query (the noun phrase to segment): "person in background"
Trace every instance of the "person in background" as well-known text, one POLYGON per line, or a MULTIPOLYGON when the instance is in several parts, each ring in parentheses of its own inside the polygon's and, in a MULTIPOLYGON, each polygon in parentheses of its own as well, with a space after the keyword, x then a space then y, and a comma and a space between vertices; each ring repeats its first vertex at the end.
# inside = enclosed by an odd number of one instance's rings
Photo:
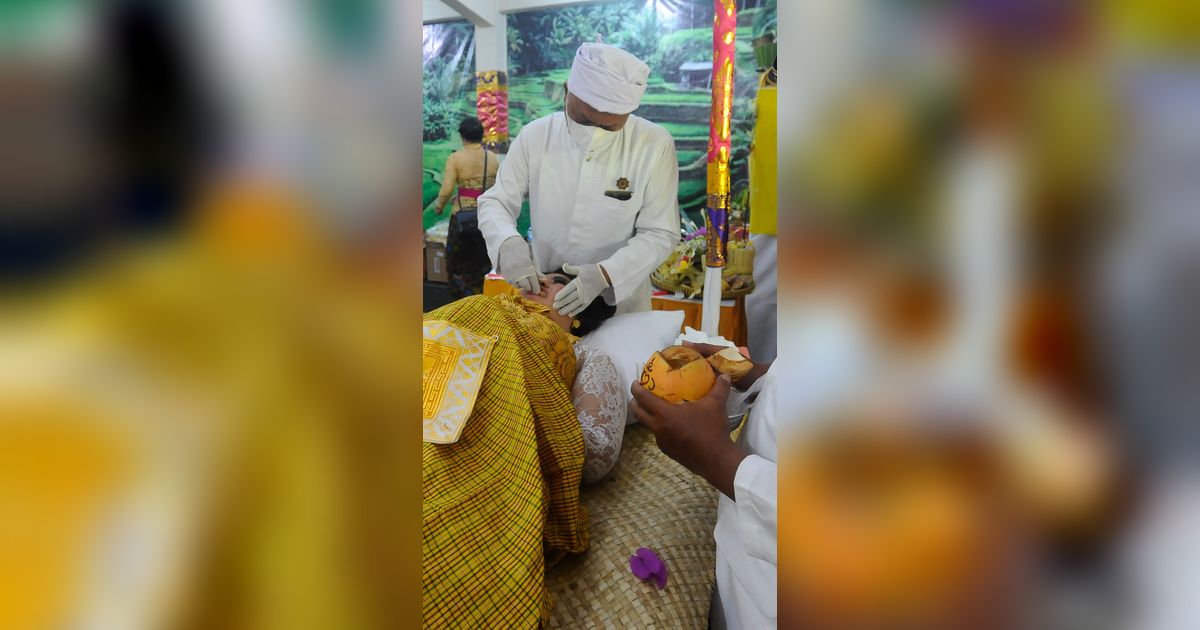
POLYGON ((497 271, 521 291, 537 292, 540 275, 559 268, 575 278, 558 294, 554 309, 567 316, 579 313, 600 295, 620 313, 650 310, 650 275, 679 241, 678 164, 674 141, 666 129, 630 113, 639 107, 649 74, 649 67, 630 53, 612 46, 586 42, 577 51, 567 84, 564 110, 532 121, 516 137, 497 178, 496 185, 479 199, 479 222, 497 271), (534 240, 532 248, 517 231, 516 223, 527 196, 534 240))
POLYGON ((446 161, 441 189, 435 202, 436 212, 441 215, 453 196, 454 202, 447 239, 447 264, 451 296, 455 299, 482 292, 483 277, 491 270, 486 244, 480 231, 477 210, 477 201, 481 194, 493 184, 499 167, 498 155, 482 147, 483 128, 479 119, 471 117, 463 120, 458 126, 463 148, 453 153, 446 161))

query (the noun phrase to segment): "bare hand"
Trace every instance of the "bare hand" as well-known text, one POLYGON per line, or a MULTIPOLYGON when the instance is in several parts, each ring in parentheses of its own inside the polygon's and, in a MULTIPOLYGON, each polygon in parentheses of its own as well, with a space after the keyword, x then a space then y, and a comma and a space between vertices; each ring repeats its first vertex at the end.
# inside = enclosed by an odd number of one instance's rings
POLYGON ((644 389, 639 382, 630 387, 634 398, 631 409, 638 421, 652 430, 661 451, 693 472, 703 477, 728 497, 734 498, 733 481, 738 466, 747 453, 730 438, 726 405, 731 386, 727 375, 718 379, 705 397, 693 402, 676 404, 667 401, 644 389))

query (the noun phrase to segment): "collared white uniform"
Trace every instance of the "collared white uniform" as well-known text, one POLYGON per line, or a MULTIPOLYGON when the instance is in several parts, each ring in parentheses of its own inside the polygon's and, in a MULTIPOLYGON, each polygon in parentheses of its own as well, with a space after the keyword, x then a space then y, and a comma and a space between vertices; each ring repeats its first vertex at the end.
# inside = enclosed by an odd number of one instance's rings
POLYGON ((519 236, 515 225, 525 196, 529 197, 534 261, 542 273, 554 272, 565 264, 576 265, 598 263, 606 270, 613 286, 604 296, 618 305, 617 313, 650 310, 649 274, 663 262, 680 239, 678 200, 678 165, 673 139, 664 128, 632 114, 619 132, 579 125, 560 112, 532 121, 520 131, 501 166, 494 186, 479 198, 479 226, 485 238, 490 258, 496 264, 501 243, 513 236, 519 236), (624 201, 604 195, 606 191, 619 191, 623 182, 632 196, 624 201))
MULTIPOLYGON (((735 396, 744 399, 757 395, 738 442, 751 453, 739 464, 734 481, 735 502, 722 494, 719 499, 717 524, 715 528, 717 593, 715 597, 713 627, 718 628, 756 630, 776 627, 777 538, 776 417, 776 377, 774 365, 746 392, 735 396)), ((731 398, 731 411, 740 408, 742 403, 731 398)))

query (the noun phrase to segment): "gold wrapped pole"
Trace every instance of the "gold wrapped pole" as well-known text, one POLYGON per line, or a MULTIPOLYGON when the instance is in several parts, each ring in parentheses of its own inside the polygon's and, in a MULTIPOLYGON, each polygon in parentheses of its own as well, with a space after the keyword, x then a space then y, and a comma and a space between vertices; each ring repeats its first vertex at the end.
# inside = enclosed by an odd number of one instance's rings
POLYGON ((508 121, 508 89, 506 71, 493 71, 476 72, 477 113, 484 130, 483 145, 493 151, 506 154, 509 142, 508 121))
POLYGON ((730 203, 730 187, 729 164, 731 149, 731 117, 733 101, 735 45, 737 14, 735 0, 714 0, 712 103, 707 161, 707 203, 705 211, 706 237, 706 267, 702 314, 702 329, 706 334, 716 335, 719 327, 720 303, 723 291, 722 282, 727 253, 730 203))
POLYGON ((730 207, 730 186, 729 163, 731 151, 731 121, 734 81, 735 38, 737 23, 736 0, 714 0, 712 103, 707 161, 707 189, 706 228, 708 243, 706 251, 706 264, 711 267, 724 267, 728 237, 728 215, 730 207))

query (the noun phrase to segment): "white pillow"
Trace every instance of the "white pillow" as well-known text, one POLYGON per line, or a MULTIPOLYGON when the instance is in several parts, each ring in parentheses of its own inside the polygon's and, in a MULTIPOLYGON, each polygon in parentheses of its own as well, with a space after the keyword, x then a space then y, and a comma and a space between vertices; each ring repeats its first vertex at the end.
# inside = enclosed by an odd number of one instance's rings
POLYGON ((604 322, 600 327, 583 337, 579 343, 605 352, 611 358, 624 385, 623 390, 628 401, 632 399, 629 389, 634 381, 640 378, 642 368, 653 352, 673 345, 675 339, 680 333, 684 316, 683 311, 647 311, 617 315, 604 322))

